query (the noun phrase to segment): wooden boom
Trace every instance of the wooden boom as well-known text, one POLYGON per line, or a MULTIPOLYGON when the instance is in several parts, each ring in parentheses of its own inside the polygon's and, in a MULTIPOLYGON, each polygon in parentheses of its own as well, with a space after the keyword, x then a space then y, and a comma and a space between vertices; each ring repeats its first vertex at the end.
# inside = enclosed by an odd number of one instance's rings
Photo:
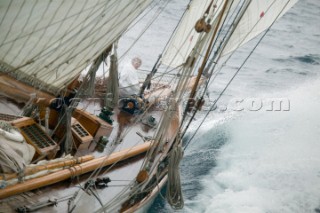
POLYGON ((110 156, 102 157, 65 169, 42 177, 36 178, 4 188, 5 189, 0 189, 0 199, 2 199, 18 194, 35 189, 45 186, 60 182, 70 178, 70 177, 77 176, 93 171, 98 168, 110 165, 119 161, 123 161, 124 160, 143 153, 149 150, 151 142, 146 142, 146 143, 111 154, 110 156))
POLYGON ((13 99, 19 103, 25 103, 29 101, 31 97, 30 94, 35 94, 36 96, 35 102, 39 104, 43 104, 47 106, 50 105, 51 101, 55 99, 55 96, 45 92, 37 90, 34 88, 30 86, 18 81, 11 77, 6 75, 0 75, 0 94, 13 99))
MULTIPOLYGON (((69 167, 73 166, 77 164, 83 163, 94 159, 95 158, 91 155, 89 155, 85 156, 71 159, 67 159, 62 161, 56 162, 48 162, 48 164, 41 165, 37 165, 30 167, 26 167, 23 173, 24 173, 24 176, 32 175, 41 171, 48 170, 57 169, 55 168, 69 167)), ((15 173, 12 173, 8 174, 2 174, 4 175, 0 176, 0 180, 8 180, 12 179, 17 178, 19 174, 15 173)))

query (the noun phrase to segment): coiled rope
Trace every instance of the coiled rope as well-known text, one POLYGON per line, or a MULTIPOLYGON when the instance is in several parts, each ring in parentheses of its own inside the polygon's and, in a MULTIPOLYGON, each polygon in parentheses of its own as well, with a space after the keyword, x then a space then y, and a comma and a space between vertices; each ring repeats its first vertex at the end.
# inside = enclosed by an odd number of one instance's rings
POLYGON ((170 152, 169 157, 168 175, 168 179, 166 195, 168 203, 170 204, 173 209, 178 210, 178 209, 182 209, 184 205, 184 201, 181 186, 180 179, 179 164, 183 156, 183 151, 181 146, 179 143, 179 145, 172 148, 174 149, 170 152))

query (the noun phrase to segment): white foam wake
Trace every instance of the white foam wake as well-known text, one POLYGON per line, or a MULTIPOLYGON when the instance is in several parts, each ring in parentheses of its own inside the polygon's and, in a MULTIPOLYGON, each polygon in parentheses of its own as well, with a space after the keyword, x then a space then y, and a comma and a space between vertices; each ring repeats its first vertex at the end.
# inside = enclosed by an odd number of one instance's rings
POLYGON ((212 170, 209 175, 205 176, 202 181, 204 189, 192 203, 192 211, 199 212, 247 212, 315 212, 314 209, 320 206, 320 92, 320 80, 315 82, 281 95, 282 97, 287 96, 291 106, 290 111, 268 111, 248 112, 228 124, 231 134, 230 142, 221 148, 220 156, 217 156, 217 167, 212 170))

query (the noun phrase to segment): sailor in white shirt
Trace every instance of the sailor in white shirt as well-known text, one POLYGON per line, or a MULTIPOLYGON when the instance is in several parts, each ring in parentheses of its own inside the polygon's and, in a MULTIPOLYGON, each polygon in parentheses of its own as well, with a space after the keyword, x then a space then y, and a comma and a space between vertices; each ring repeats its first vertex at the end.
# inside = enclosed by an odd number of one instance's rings
POLYGON ((139 94, 140 90, 139 80, 137 70, 141 65, 142 63, 141 59, 138 57, 136 57, 131 60, 131 65, 127 65, 120 71, 119 76, 119 93, 120 97, 126 97, 139 94))

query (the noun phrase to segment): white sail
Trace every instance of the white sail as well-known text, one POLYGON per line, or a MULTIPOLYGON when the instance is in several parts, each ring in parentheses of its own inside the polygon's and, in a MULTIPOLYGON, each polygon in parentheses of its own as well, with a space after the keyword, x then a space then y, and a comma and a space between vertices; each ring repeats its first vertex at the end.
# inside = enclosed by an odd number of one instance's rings
POLYGON ((246 11, 244 13, 241 19, 225 47, 222 53, 222 55, 228 54, 249 41, 271 26, 275 20, 279 18, 291 8, 298 0, 252 0, 246 11))
POLYGON ((215 8, 214 14, 211 23, 213 22, 221 10, 223 5, 224 0, 193 0, 190 4, 181 21, 175 33, 170 41, 168 46, 163 56, 162 61, 163 64, 173 67, 176 67, 186 62, 186 60, 192 50, 196 44, 198 39, 201 34, 196 32, 194 28, 196 22, 202 17, 212 1, 211 10, 215 8))
POLYGON ((0 72, 7 73, 17 79, 39 87, 49 92, 56 93, 62 89, 82 72, 84 68, 88 65, 102 52, 115 41, 150 2, 150 0, 89 0, 68 1, 60 0, 28 0, 18 1, 2 0, 0 3, 0 72))

